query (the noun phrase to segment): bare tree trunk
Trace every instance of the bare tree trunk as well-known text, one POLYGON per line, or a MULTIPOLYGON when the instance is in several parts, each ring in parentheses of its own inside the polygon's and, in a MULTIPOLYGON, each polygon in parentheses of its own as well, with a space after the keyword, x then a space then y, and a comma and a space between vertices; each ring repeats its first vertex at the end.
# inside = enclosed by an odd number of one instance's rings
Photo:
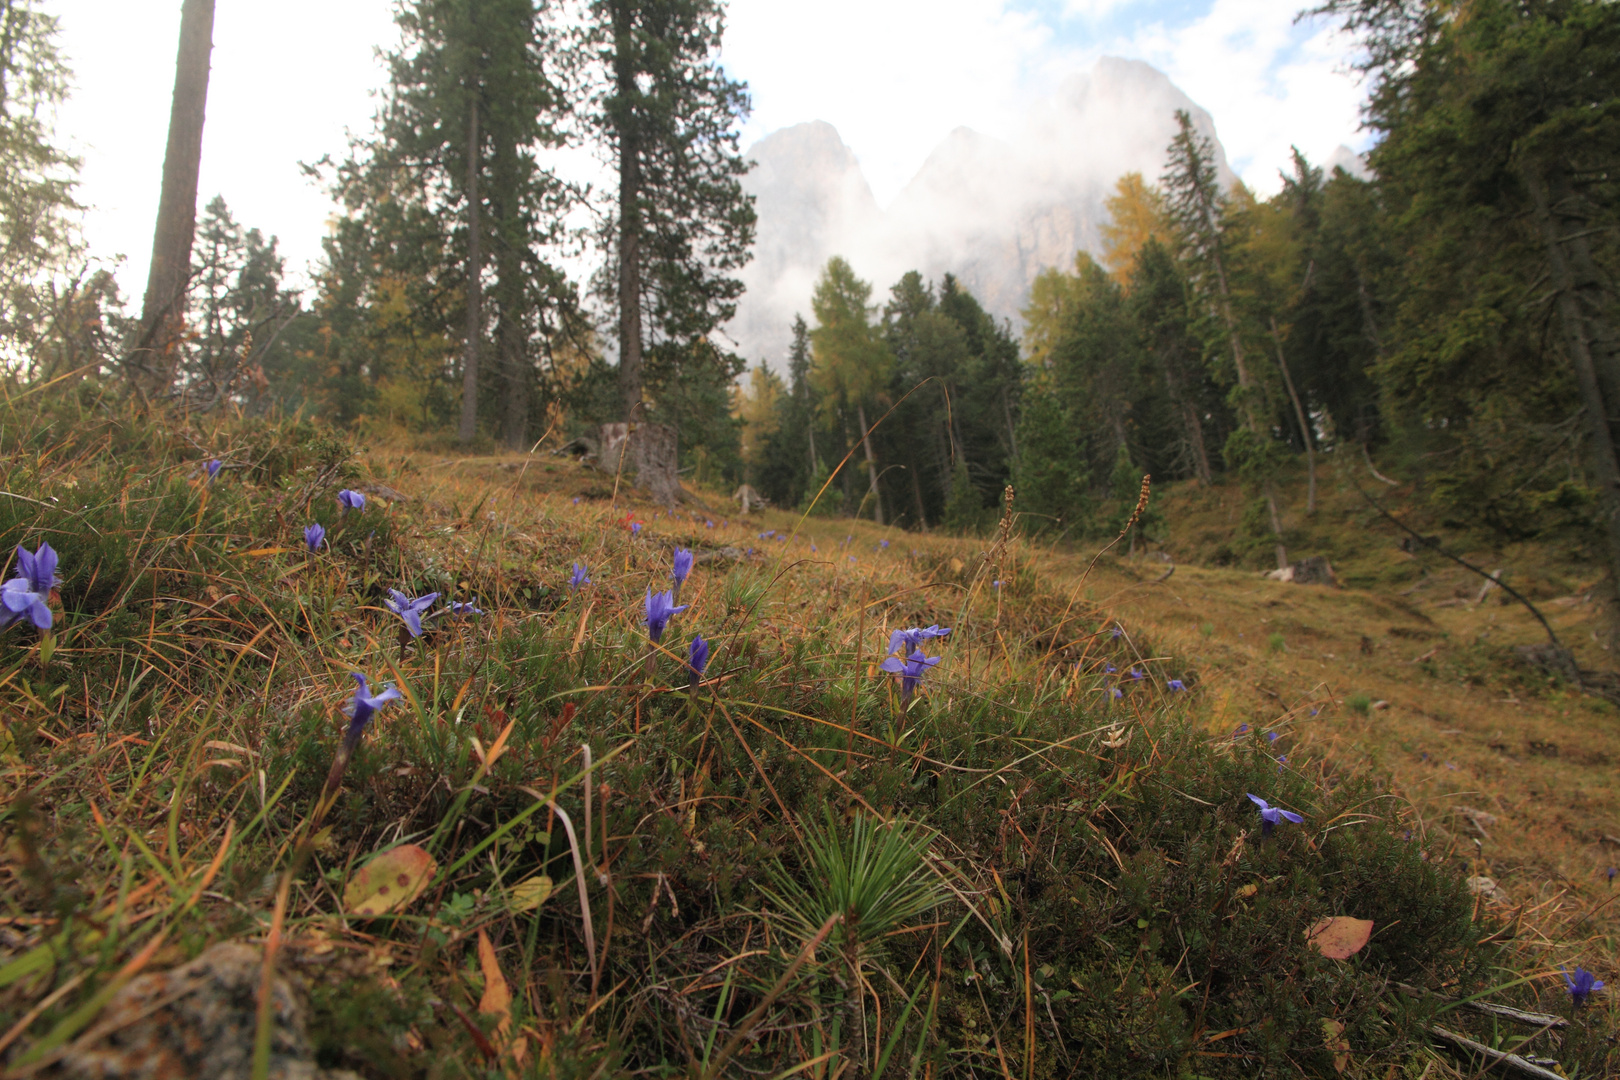
POLYGON ((615 41, 615 85, 621 103, 616 134, 618 143, 618 225, 619 387, 625 422, 634 423, 638 418, 635 414, 642 401, 642 337, 640 295, 640 196, 641 182, 638 135, 626 104, 639 96, 634 66, 628 53, 632 37, 631 14, 627 0, 620 0, 612 6, 615 41))
MULTIPOLYGON (((1243 393, 1243 405, 1247 426, 1257 439, 1266 439, 1266 433, 1255 412, 1249 391, 1252 387, 1237 322, 1231 306, 1229 286, 1217 245, 1210 253, 1218 287, 1218 307, 1227 329, 1240 388, 1243 393)), ((1277 539, 1275 549, 1278 569, 1289 566, 1285 544, 1281 540, 1281 523, 1273 480, 1267 479, 1264 485, 1264 494, 1272 527, 1277 539)), ((1213 208, 1209 208, 1209 220, 1213 222, 1213 208)))
POLYGON ((1270 317, 1271 332, 1276 350, 1277 360, 1299 424, 1307 458, 1308 476, 1307 514, 1314 514, 1316 501, 1316 472, 1312 433, 1285 360, 1275 316, 1270 317))
POLYGON ((457 438, 462 444, 471 443, 476 433, 481 339, 483 330, 481 277, 482 269, 479 179, 482 146, 478 128, 479 105, 475 89, 469 108, 466 183, 468 242, 467 263, 465 349, 463 365, 463 395, 457 438))
POLYGON ((215 0, 184 0, 161 192, 138 338, 130 360, 146 389, 155 394, 167 393, 176 376, 177 352, 183 326, 186 290, 194 235, 199 170, 211 54, 215 0))
POLYGON ((1571 240, 1562 228, 1553 205, 1549 203, 1547 177, 1527 169, 1526 176, 1535 206, 1535 215, 1543 235, 1553 282, 1557 292, 1556 306, 1566 347, 1576 374, 1591 443, 1591 463, 1599 491, 1608 541, 1612 586, 1620 591, 1620 464, 1617 460, 1601 368, 1595 360, 1591 329, 1581 307, 1580 285, 1571 269, 1571 240))
POLYGON ((908 467, 914 498, 919 530, 925 533, 929 532, 929 525, 920 485, 919 469, 913 460, 913 464, 908 467))
POLYGON ((873 500, 875 520, 881 527, 885 522, 881 497, 878 485, 875 461, 870 440, 870 435, 864 411, 864 405, 857 401, 857 419, 862 432, 861 436, 869 479, 869 491, 873 500))

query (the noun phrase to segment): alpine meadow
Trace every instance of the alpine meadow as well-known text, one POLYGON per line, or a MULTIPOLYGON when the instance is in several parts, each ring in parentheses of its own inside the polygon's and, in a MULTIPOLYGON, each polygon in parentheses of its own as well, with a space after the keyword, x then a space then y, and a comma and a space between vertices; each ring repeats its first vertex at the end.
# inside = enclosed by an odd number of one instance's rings
MULTIPOLYGON (((1252 118, 1212 114, 1152 61, 1100 54, 1108 18, 1152 41, 1241 5, 980 4, 1032 50, 1086 26, 1095 39, 996 135, 956 125, 903 187, 859 124, 924 130, 950 94, 897 111, 798 117, 758 71, 821 56, 828 82, 879 77, 820 55, 818 21, 845 8, 707 0, 365 0, 392 15, 366 123, 296 167, 326 208, 303 237, 273 236, 219 168, 242 0, 178 0, 144 76, 167 104, 137 259, 108 247, 91 178, 124 163, 62 119, 108 76, 75 60, 72 3, 0 0, 0 1077, 76 1080, 446 1078, 1337 1078, 1620 1077, 1620 417, 1620 6, 1609 0, 1326 0, 1279 31, 1304 58, 1330 40, 1360 99, 1361 150, 1256 157, 1252 118)), ((914 0, 878 0, 840 35, 889 34, 914 0)), ((926 19, 979 17, 945 2, 926 19)))

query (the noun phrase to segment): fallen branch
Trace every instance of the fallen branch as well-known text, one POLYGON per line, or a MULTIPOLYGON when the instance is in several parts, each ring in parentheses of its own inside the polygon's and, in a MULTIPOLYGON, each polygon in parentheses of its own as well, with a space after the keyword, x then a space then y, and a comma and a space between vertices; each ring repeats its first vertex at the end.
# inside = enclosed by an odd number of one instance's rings
MULTIPOLYGON (((1564 1028, 1570 1024, 1566 1018, 1550 1014, 1535 1013, 1481 1001, 1464 1001, 1459 1003, 1460 1007, 1491 1016, 1532 1026, 1547 1028, 1564 1028)), ((1453 1003, 1454 999, 1406 983, 1395 983, 1397 988, 1410 994, 1436 996, 1449 1003, 1453 1003)))
POLYGON ((1561 1075, 1533 1063, 1518 1055, 1495 1050, 1434 1024, 1429 1030, 1435 1038, 1453 1048, 1481 1058, 1491 1065, 1502 1068, 1517 1075, 1544 1080, 1564 1080, 1561 1075))

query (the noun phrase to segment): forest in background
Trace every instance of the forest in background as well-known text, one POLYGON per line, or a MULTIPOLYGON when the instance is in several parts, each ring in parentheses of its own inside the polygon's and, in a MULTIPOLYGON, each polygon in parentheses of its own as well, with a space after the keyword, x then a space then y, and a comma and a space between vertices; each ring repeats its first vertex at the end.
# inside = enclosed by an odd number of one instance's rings
MULTIPOLYGON (((1620 563, 1620 477, 1614 450, 1620 371, 1613 328, 1620 11, 1613 4, 1333 0, 1316 11, 1356 36, 1369 89, 1370 179, 1323 170, 1296 152, 1272 198, 1216 183, 1210 150, 1183 116, 1162 176, 1120 178, 1102 252, 1038 276, 1018 336, 951 277, 865 283, 843 259, 831 260, 795 327, 785 370, 747 366, 717 330, 734 311, 754 222, 736 139, 748 93, 719 67, 723 6, 596 2, 573 23, 523 0, 478 5, 416 0, 399 7, 400 37, 373 131, 319 167, 340 208, 310 297, 288 290, 278 248, 212 197, 198 222, 168 394, 188 408, 302 412, 377 438, 401 434, 429 445, 527 448, 635 414, 672 426, 687 482, 726 493, 746 481, 779 506, 804 507, 832 476, 817 512, 866 516, 903 527, 975 532, 994 519, 1004 486, 1014 484, 1027 527, 1073 539, 1116 532, 1134 505, 1141 480, 1240 480, 1250 502, 1232 550, 1246 566, 1285 560, 1291 522, 1315 508, 1280 503, 1277 480, 1330 454, 1376 454, 1383 470, 1414 481, 1439 518, 1501 542, 1553 536, 1620 563), (591 149, 618 183, 585 191, 552 168, 565 148, 591 149)), ((26 0, 5 2, 1 310, 11 380, 128 378, 141 324, 74 232, 73 160, 57 148, 48 118, 70 83, 51 19, 26 0)), ((1137 537, 1158 536, 1150 513, 1137 537)))

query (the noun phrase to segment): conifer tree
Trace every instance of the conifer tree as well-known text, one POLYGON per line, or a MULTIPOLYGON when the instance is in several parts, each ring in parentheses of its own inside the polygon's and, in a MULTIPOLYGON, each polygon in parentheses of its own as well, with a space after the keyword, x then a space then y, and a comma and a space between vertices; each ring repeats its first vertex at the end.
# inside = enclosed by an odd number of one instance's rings
MULTIPOLYGON (((738 148, 738 127, 750 107, 745 86, 726 77, 717 59, 724 29, 723 6, 715 0, 592 0, 590 28, 605 86, 596 120, 617 177, 616 207, 605 239, 611 254, 611 296, 618 326, 619 392, 625 421, 642 421, 645 387, 667 393, 707 363, 728 379, 741 372, 741 362, 708 342, 709 335, 732 316, 744 286, 731 274, 747 263, 755 222, 752 200, 739 184, 748 167, 738 148)), ((662 425, 639 424, 630 442, 640 481, 661 502, 672 503, 677 496, 675 431, 662 425)))
POLYGON ((1197 300, 1213 314, 1226 345, 1236 379, 1236 406, 1246 426, 1230 438, 1225 455, 1229 464, 1261 485, 1275 544, 1276 561, 1279 569, 1288 565, 1274 483, 1275 452, 1270 443, 1263 390, 1251 370, 1226 262, 1228 242, 1222 227, 1224 197, 1218 187, 1210 141, 1196 132, 1187 111, 1177 110, 1178 131, 1170 145, 1168 163, 1162 181, 1179 255, 1188 268, 1188 277, 1197 300))
POLYGON ((885 519, 866 408, 886 389, 894 358, 872 321, 873 308, 869 305, 871 285, 859 279, 844 258, 834 256, 828 261, 816 285, 811 305, 818 325, 810 331, 813 359, 810 377, 825 402, 846 424, 851 417, 859 424, 857 438, 864 454, 874 518, 881 526, 885 519))
MULTIPOLYGON (((463 443, 471 439, 483 414, 508 446, 527 446, 536 397, 545 393, 543 363, 554 339, 572 326, 573 296, 566 280, 545 256, 561 235, 562 188, 536 161, 537 152, 562 140, 554 122, 563 104, 545 65, 560 44, 530 0, 412 0, 397 11, 402 47, 387 55, 390 79, 374 136, 353 146, 350 159, 338 169, 335 191, 350 211, 328 248, 328 271, 323 289, 328 320, 375 324, 385 303, 393 308, 387 319, 431 348, 459 340, 461 397, 457 433, 463 443), (490 312, 492 308, 495 364, 484 363, 490 312), (357 304, 373 309, 363 317, 338 305, 357 304), (338 280, 342 272, 360 275, 358 283, 338 280)), ((451 393, 442 356, 417 368, 438 393, 451 393)), ((362 363, 374 378, 389 365, 362 363)))
POLYGON ((66 269, 80 245, 72 216, 79 208, 73 194, 79 162, 54 142, 51 124, 55 109, 66 99, 71 74, 57 47, 58 22, 30 0, 0 0, 0 342, 0 355, 11 361, 28 359, 37 368, 46 362, 41 350, 49 351, 56 298, 52 278, 66 269))

